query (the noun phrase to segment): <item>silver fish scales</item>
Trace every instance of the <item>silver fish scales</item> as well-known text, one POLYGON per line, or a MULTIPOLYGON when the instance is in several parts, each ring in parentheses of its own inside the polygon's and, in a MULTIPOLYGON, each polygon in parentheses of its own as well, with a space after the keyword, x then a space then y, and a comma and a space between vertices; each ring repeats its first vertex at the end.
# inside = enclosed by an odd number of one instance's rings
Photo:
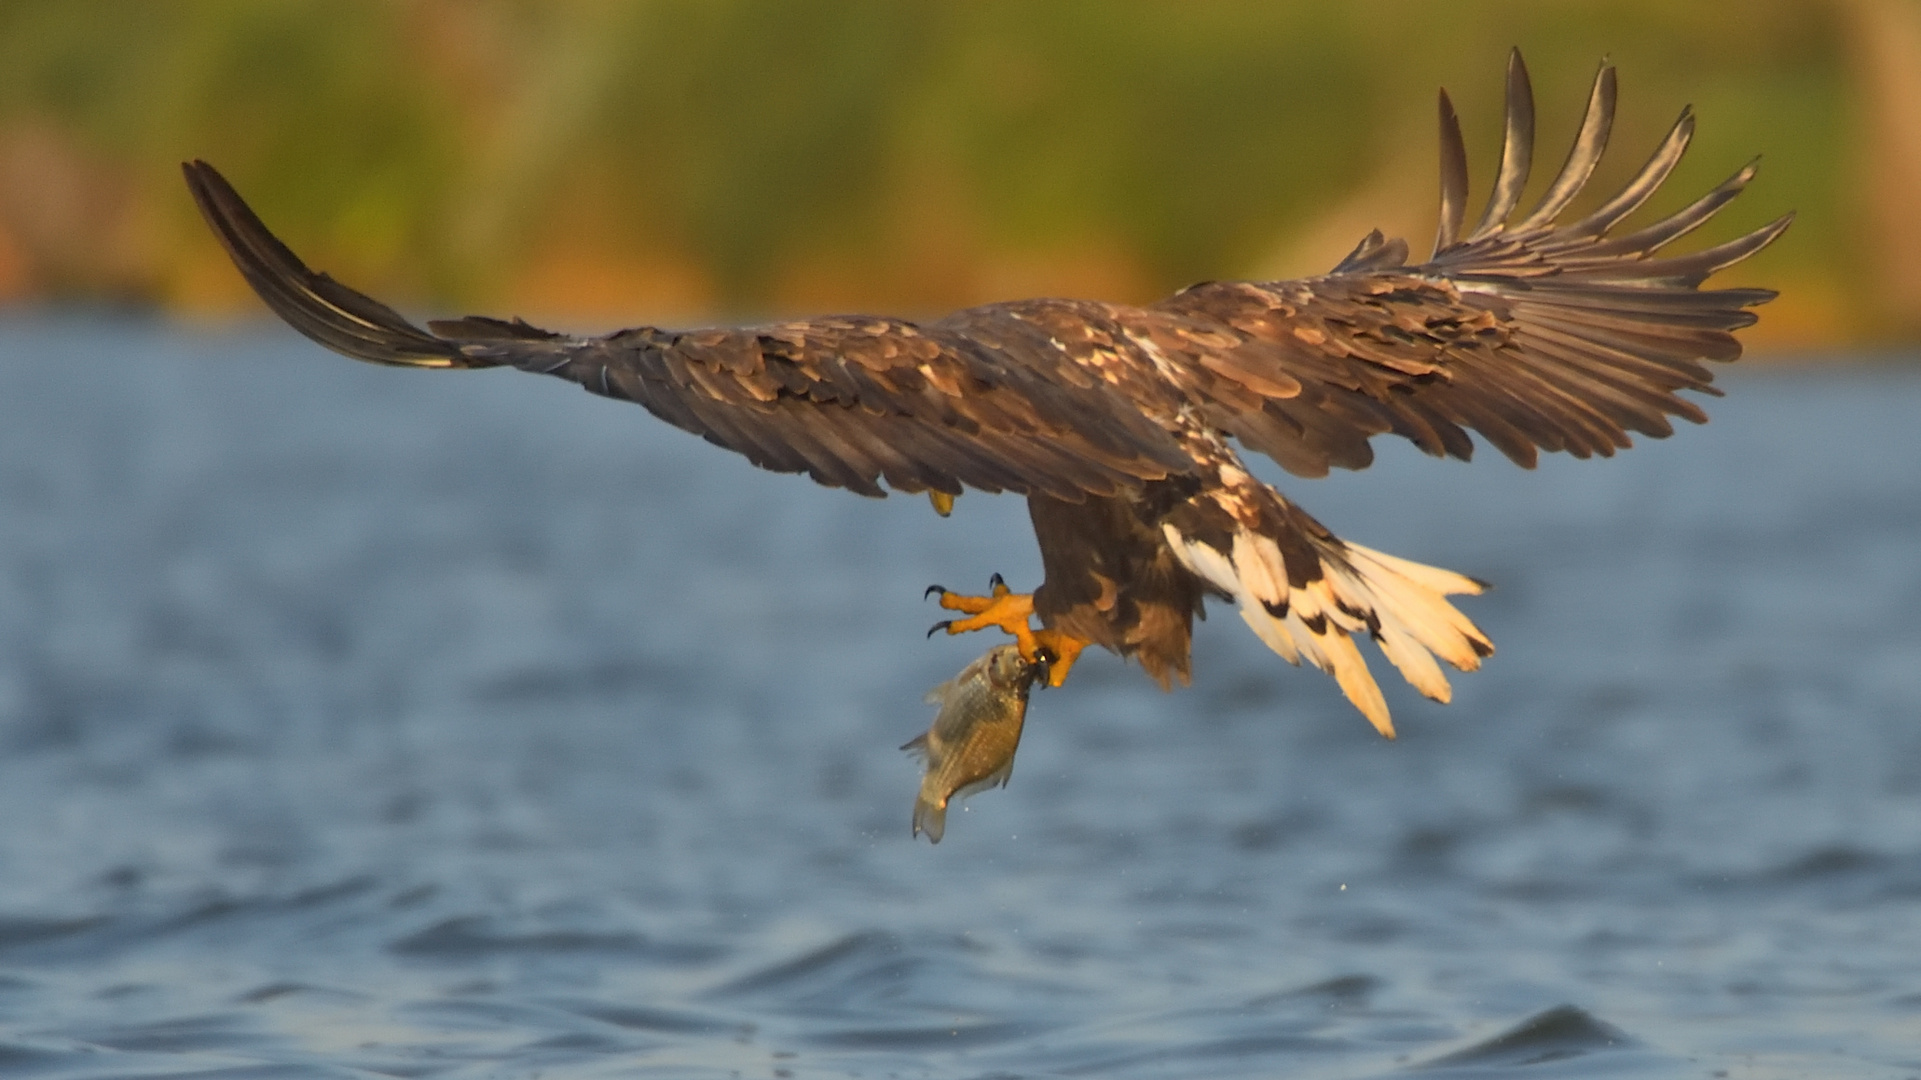
POLYGON ((929 730, 900 747, 923 758, 926 768, 912 817, 914 835, 926 834, 936 844, 943 836, 946 810, 950 800, 993 786, 1004 786, 1010 777, 1032 685, 1045 674, 1046 665, 1027 662, 1014 644, 999 645, 966 666, 958 675, 927 693, 926 702, 941 706, 929 730))

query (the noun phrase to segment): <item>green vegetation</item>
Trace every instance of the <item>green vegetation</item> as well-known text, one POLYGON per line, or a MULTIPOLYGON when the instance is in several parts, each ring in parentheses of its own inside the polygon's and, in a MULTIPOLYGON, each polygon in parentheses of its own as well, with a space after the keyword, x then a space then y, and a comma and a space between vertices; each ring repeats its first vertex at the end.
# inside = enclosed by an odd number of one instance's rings
POLYGON ((1842 6, 1757 0, 1737 6, 1587 0, 1415 3, 1130 2, 801 3, 766 0, 606 3, 17 0, 0 8, 0 295, 105 297, 238 309, 245 295, 192 214, 175 167, 185 157, 213 160, 304 255, 359 285, 431 307, 506 309, 607 321, 850 307, 925 311, 1034 291, 1142 299, 1202 278, 1313 272, 1375 224, 1409 234, 1418 251, 1433 225, 1433 89, 1447 84, 1466 124, 1478 183, 1497 157, 1504 51, 1519 44, 1534 74, 1541 124, 1539 178, 1557 165, 1602 55, 1621 68, 1622 113, 1602 183, 1629 174, 1686 102, 1702 115, 1697 145, 1655 209, 1677 207, 1763 152, 1761 181, 1703 235, 1711 242, 1795 208, 1802 216, 1783 243, 1731 276, 1788 290, 1762 324, 1776 342, 1807 344, 1890 336, 1921 321, 1876 284, 1877 210, 1855 198, 1873 161, 1857 152, 1870 83, 1850 71, 1858 32, 1842 6))

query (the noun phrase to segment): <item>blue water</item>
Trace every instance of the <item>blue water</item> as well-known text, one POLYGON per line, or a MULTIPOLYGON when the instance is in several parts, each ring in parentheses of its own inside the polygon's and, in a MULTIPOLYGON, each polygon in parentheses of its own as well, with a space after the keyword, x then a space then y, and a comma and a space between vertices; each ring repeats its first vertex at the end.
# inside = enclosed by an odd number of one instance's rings
POLYGON ((1278 1076, 1901 1077, 1921 1071, 1921 369, 1893 364, 1731 372, 1712 424, 1610 461, 1459 465, 1390 449, 1369 473, 1286 485, 1307 507, 1354 540, 1497 582, 1464 605, 1500 648, 1444 708, 1390 686, 1402 740, 1380 741, 1320 674, 1288 668, 1223 609, 1200 630, 1194 688, 1167 696, 1109 655, 1088 656, 1063 690, 1036 693, 1012 786, 969 801, 937 849, 908 836, 917 767, 895 748, 930 720, 920 695, 988 646, 986 639, 925 640, 924 585, 1034 584, 1039 565, 1019 500, 968 495, 946 521, 915 497, 875 502, 767 474, 627 407, 514 373, 403 373, 350 364, 267 324, 227 333, 137 320, 12 315, 0 332, 0 1075, 43 1077, 1273 1077, 1278 1076))

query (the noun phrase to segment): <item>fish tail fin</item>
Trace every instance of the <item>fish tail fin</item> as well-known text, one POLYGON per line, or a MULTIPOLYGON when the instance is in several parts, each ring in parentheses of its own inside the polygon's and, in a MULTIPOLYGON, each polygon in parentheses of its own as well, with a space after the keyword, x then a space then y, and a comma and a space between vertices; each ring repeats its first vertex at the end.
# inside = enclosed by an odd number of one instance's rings
POLYGON ((938 802, 930 800, 925 793, 916 800, 912 821, 913 835, 917 837, 925 833, 932 844, 938 844, 943 837, 946 811, 946 800, 938 802))

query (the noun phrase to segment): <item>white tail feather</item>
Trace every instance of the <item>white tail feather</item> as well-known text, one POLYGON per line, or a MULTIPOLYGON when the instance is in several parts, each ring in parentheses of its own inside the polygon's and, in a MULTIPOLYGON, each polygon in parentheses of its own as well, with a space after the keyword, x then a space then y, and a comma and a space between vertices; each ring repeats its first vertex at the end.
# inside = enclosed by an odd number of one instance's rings
POLYGON ((1480 594, 1486 586, 1464 575, 1388 555, 1356 544, 1344 543, 1345 550, 1356 570, 1376 583, 1373 593, 1379 601, 1377 608, 1385 626, 1389 618, 1424 648, 1463 672, 1477 670, 1483 657, 1492 653, 1492 645, 1485 635, 1443 597, 1450 594, 1480 594), (1396 587, 1382 588, 1381 584, 1398 580, 1396 587))
POLYGON ((1437 593, 1478 595, 1486 589, 1485 584, 1473 578, 1445 569, 1400 558, 1347 541, 1341 541, 1349 553, 1357 553, 1437 593))
POLYGON ((1178 558, 1188 569, 1234 597, 1242 618, 1265 644, 1292 663, 1306 662, 1333 675, 1344 693, 1382 735, 1393 738, 1394 730, 1387 705, 1353 638, 1357 633, 1369 633, 1406 680, 1425 696, 1443 703, 1451 699, 1451 687, 1435 657, 1463 671, 1474 670, 1493 648, 1485 636, 1444 598, 1449 594, 1482 592, 1483 585, 1466 576, 1339 541, 1312 541, 1322 549, 1318 580, 1290 589, 1285 563, 1276 541, 1245 526, 1236 530, 1230 554, 1182 534, 1170 524, 1163 529, 1178 558))
POLYGON ((1247 588, 1251 596, 1265 604, 1280 605, 1288 599, 1289 589, 1283 561, 1277 546, 1271 538, 1244 530, 1236 533, 1230 558, 1240 580, 1247 588))

